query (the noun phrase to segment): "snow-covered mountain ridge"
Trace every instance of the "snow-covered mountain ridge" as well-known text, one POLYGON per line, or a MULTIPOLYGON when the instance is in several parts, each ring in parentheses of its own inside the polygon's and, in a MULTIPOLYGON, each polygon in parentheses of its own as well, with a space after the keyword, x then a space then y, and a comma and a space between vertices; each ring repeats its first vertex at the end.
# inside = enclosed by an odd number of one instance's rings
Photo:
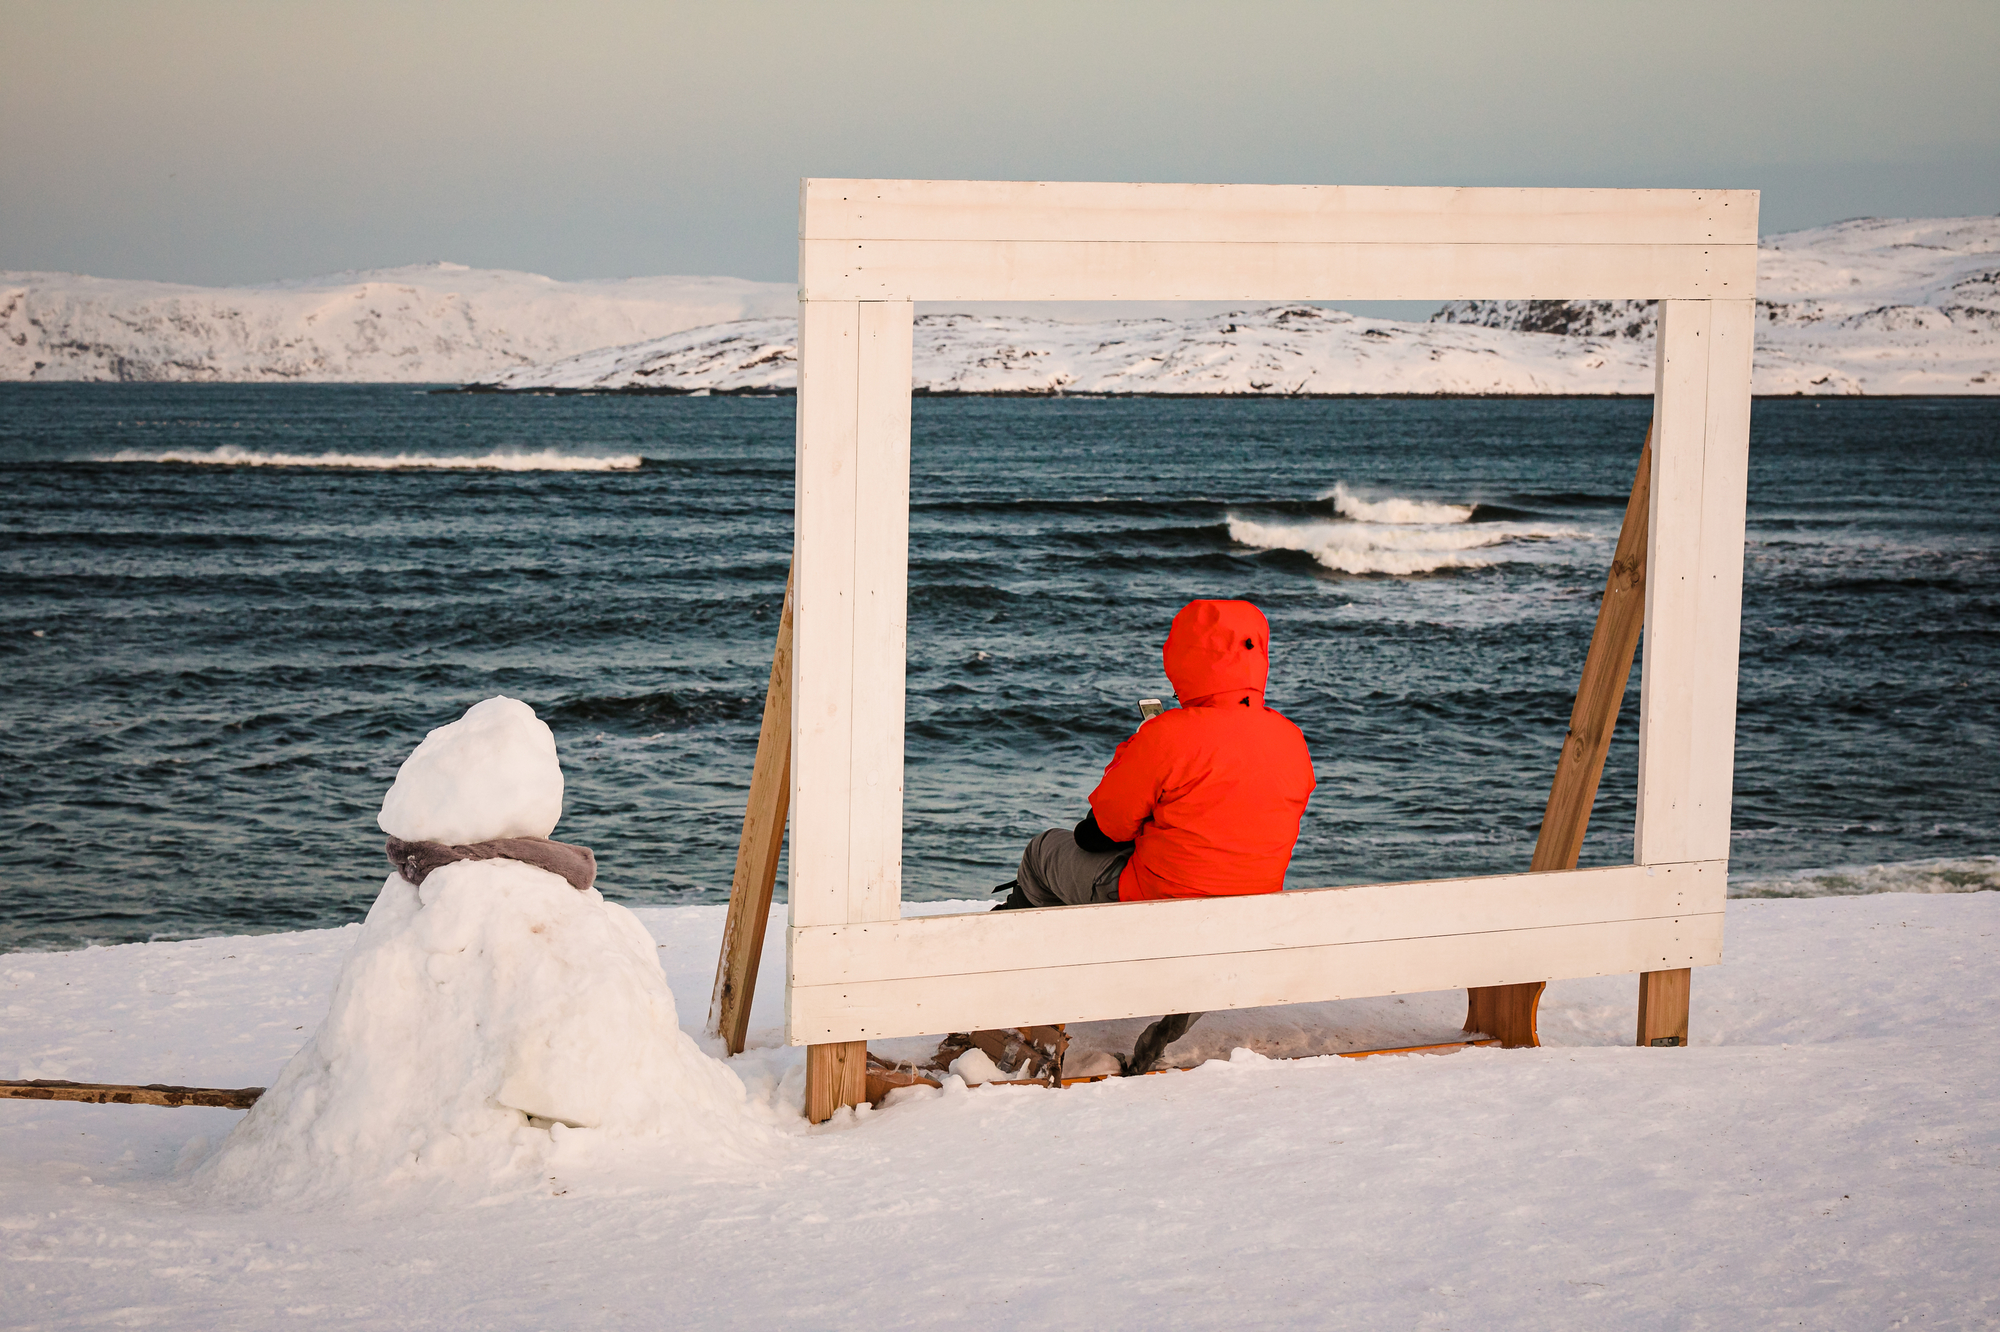
MULTIPOLYGON (((1756 390, 1763 393, 2000 393, 2000 216, 1951 219, 1862 219, 1764 238, 1759 249, 1756 390)), ((1652 339, 1656 308, 1644 301, 1460 301, 1446 304, 1436 321, 1521 332, 1601 339, 1652 339)))
POLYGON ((662 277, 566 282, 526 273, 434 263, 232 288, 217 288, 50 273, 0 272, 0 380, 463 382, 586 350, 725 321, 789 312, 796 306, 794 286, 722 277, 662 277))
MULTIPOLYGON (((1532 335, 1473 326, 1371 319, 1313 306, 1276 306, 1208 316, 1073 323, 1029 316, 925 314, 915 320, 913 389, 920 394, 1093 395, 1586 394, 1633 392, 1652 381, 1648 347, 1636 342, 1532 335)), ((602 349, 543 366, 516 369, 483 386, 498 391, 610 391, 676 393, 787 393, 795 390, 797 366, 795 319, 763 319, 695 329, 626 347, 602 349)))
MULTIPOLYGON (((511 391, 791 392, 797 379, 792 285, 703 276, 564 282, 529 274, 438 263, 244 287, 210 288, 43 273, 0 273, 0 380, 456 382, 511 391)), ((925 313, 918 321, 914 388, 926 393, 1287 395, 1304 394, 1648 394, 1652 386, 1649 302, 1452 302, 1428 324, 1371 318, 1305 305, 1169 317, 1065 322, 1025 305, 1018 314, 925 313)), ((1761 247, 1756 392, 1767 394, 2000 394, 2000 217, 1856 221, 1765 238, 1761 247)))
MULTIPOLYGON (((917 321, 913 386, 919 393, 1231 395, 1454 394, 1650 394, 1653 306, 1647 302, 1452 302, 1427 324, 1372 318, 1308 306, 1278 306, 1219 315, 1077 323, 1020 315, 923 314, 917 321)), ((1932 220, 1864 220, 1770 237, 1761 244, 1755 392, 1766 394, 2000 394, 2000 217, 1932 220)), ((481 385, 500 391, 791 392, 796 382, 795 329, 791 319, 764 319, 699 329, 511 371, 481 385)))

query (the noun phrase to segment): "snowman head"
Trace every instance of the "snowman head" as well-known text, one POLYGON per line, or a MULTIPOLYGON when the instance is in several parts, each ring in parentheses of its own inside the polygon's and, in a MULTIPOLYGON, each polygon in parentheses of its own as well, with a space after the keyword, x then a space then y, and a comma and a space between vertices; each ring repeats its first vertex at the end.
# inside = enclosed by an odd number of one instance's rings
POLYGON ((474 705, 459 720, 431 731, 404 763, 383 802, 378 824, 388 835, 403 840, 463 844, 512 837, 548 837, 561 817, 563 781, 552 731, 525 702, 498 696, 474 705))

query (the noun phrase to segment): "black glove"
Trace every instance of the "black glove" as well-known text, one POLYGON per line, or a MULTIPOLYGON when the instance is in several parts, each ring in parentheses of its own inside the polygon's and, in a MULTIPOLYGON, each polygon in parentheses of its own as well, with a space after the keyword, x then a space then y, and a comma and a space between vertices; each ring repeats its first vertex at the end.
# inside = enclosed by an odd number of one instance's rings
POLYGON ((1087 852, 1102 854, 1117 852, 1129 852, 1135 848, 1136 842, 1117 842, 1112 840, 1099 827, 1093 810, 1081 821, 1074 826, 1073 834, 1078 847, 1087 852))

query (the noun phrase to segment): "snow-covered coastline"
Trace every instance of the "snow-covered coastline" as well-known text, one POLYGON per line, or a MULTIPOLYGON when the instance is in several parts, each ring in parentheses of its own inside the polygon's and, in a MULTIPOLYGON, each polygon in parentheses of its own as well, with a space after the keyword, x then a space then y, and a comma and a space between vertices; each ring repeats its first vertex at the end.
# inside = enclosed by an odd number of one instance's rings
MULTIPOLYGON (((1025 315, 922 314, 915 321, 913 390, 919 394, 1220 396, 1467 395, 1613 394, 1651 390, 1650 343, 1533 335, 1471 326, 1366 318, 1331 309, 1295 304, 1206 316, 1074 323, 1025 315)), ((795 320, 765 319, 692 330, 629 347, 603 349, 544 366, 518 369, 481 386, 495 391, 789 393, 796 387, 795 320)))
MULTIPOLYGON (((1449 395, 1649 395, 1653 390, 1652 306, 1644 302, 1452 302, 1426 323, 1367 317, 1305 305, 1263 307, 1207 316, 1074 322, 1023 315, 925 313, 917 319, 913 389, 920 394, 1243 396, 1449 395)), ((1758 336, 1752 391, 1762 395, 2000 394, 2000 217, 1933 220, 1863 220, 1765 238, 1760 251, 1758 336)), ((510 371, 478 386, 497 392, 788 393, 796 384, 795 322, 780 317, 704 328, 510 371)))
POLYGON ((478 269, 442 262, 230 288, 97 278, 62 273, 0 272, 0 381, 239 382, 462 382, 596 348, 725 321, 790 312, 796 303, 793 286, 723 277, 661 277, 565 282, 529 273, 478 269))
MULTIPOLYGON (((2000 989, 2000 892, 1730 902, 1725 962, 1695 973, 1691 1049, 1631 1049, 1632 977, 1555 983, 1543 1004, 1542 1049, 1367 1060, 1262 1058, 1456 1027, 1464 1002, 1457 992, 1212 1016, 1169 1054, 1194 1072, 1045 1091, 947 1086, 809 1129, 798 1118, 802 1052, 778 1044, 782 994, 768 967, 746 1054, 730 1061, 754 1099, 791 1119, 763 1159, 694 1165, 630 1140, 556 1127, 546 1172, 441 1201, 398 1186, 333 1206, 250 1207, 202 1192, 196 1168, 242 1112, 0 1100, 0 1325, 30 1329, 141 1321, 155 1329, 263 1328, 284 1317, 338 1317, 344 1326, 552 1327, 584 1316, 707 1327, 942 1321, 965 1326, 1939 1326, 1989 1326, 2000 1305, 1987 1269, 2000 1233, 2000 1074, 1977 1054, 2000 989)), ((264 1086, 313 1032, 360 926, 343 929, 7 956, 0 964, 0 1075, 264 1086)), ((723 908, 641 909, 687 1027, 705 1011, 723 908)), ((782 921, 774 921, 765 957, 782 958, 782 921)))
MULTIPOLYGON (((0 381, 347 382, 457 383, 488 391, 789 394, 797 383, 793 286, 710 276, 575 282, 439 263, 237 288, 207 288, 40 273, 0 273, 0 381)), ((1234 396, 1459 395, 1650 395, 1652 307, 1640 302, 1452 302, 1428 323, 1368 317, 1308 305, 1252 307, 1233 312, 1081 321, 1028 304, 1018 313, 920 311, 913 388, 918 394, 1234 396)), ((1861 220, 1764 238, 1760 251, 1758 344, 1752 389, 1760 395, 1982 395, 2000 393, 2000 217, 1861 220)))
MULTIPOLYGON (((1757 344, 1752 390, 1760 394, 2000 394, 2000 216, 1951 219, 1862 219, 1765 238, 1760 245, 1757 344)), ((1575 338, 1651 342, 1655 314, 1651 303, 1632 301, 1451 302, 1437 317, 1449 322, 1575 338)))

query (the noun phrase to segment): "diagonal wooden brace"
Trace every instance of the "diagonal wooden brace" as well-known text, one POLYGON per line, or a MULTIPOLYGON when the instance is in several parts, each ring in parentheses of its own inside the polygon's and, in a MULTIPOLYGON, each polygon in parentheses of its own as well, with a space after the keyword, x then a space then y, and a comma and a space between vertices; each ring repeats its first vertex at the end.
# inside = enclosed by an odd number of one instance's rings
POLYGON ((771 667, 758 746, 742 828, 707 1029, 710 1034, 721 1038, 732 1055, 743 1052, 786 825, 790 792, 793 597, 792 578, 788 575, 771 667))
MULTIPOLYGON (((1612 735, 1628 683, 1644 621, 1646 560, 1652 464, 1652 432, 1649 428, 1634 481, 1531 864, 1532 871, 1575 869, 1578 861, 1612 735)), ((1538 1046, 1537 1013, 1545 981, 1468 989, 1468 1008, 1464 1029, 1498 1037, 1505 1047, 1538 1046)), ((1684 1006, 1680 1026, 1685 1031, 1684 1006)))

